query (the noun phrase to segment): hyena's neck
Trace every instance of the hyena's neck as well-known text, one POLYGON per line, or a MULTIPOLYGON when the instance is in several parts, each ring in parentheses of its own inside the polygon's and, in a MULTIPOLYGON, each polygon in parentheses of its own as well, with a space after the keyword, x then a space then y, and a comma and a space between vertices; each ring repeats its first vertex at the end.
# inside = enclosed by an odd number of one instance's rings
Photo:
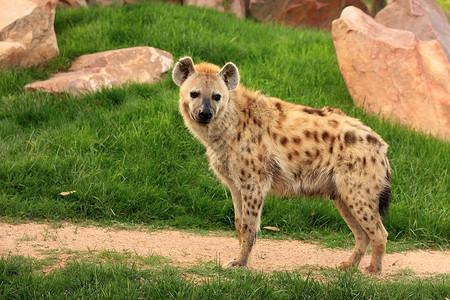
POLYGON ((223 110, 217 115, 215 120, 208 126, 208 130, 206 132, 205 140, 207 144, 207 147, 213 150, 223 151, 224 148, 229 146, 232 140, 236 135, 237 125, 239 121, 238 109, 236 103, 236 93, 230 93, 230 97, 229 101, 223 110))

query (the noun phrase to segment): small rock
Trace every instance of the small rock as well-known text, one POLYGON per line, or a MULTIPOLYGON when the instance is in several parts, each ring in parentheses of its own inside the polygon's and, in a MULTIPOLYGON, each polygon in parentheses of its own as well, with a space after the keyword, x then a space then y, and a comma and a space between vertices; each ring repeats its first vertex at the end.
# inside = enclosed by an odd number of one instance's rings
POLYGON ((417 41, 416 36, 410 31, 389 28, 379 23, 355 7, 348 7, 343 10, 340 19, 333 22, 332 35, 337 55, 340 70, 353 101, 359 106, 371 112, 396 119, 402 123, 417 129, 450 139, 450 66, 444 51, 437 40, 417 41))
POLYGON ((114 50, 92 54, 84 55, 75 60, 68 72, 60 73, 56 74, 48 80, 35 82, 27 85, 24 88, 29 91, 40 90, 55 93, 68 92, 73 94, 77 94, 89 91, 95 91, 105 87, 109 87, 121 85, 128 82, 149 83, 153 83, 160 79, 162 74, 167 72, 173 66, 173 59, 171 53, 150 47, 134 47, 124 49, 114 50))
POLYGON ((57 56, 59 52, 53 25, 57 0, 0 0, 0 43, 3 44, 0 48, 0 66, 4 67, 20 65, 24 67, 37 66, 42 66, 48 63, 49 60, 57 56), (18 50, 15 54, 10 52, 14 49, 18 50))

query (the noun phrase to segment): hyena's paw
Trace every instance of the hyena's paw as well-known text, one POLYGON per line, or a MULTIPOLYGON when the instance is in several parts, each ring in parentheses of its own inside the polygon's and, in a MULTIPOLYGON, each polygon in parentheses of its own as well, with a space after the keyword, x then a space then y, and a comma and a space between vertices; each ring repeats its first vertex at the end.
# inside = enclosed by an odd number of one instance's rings
POLYGON ((381 273, 381 267, 376 267, 372 264, 371 264, 367 267, 366 267, 364 271, 369 274, 374 274, 372 275, 379 274, 381 273))
POLYGON ((223 267, 228 269, 228 268, 245 267, 246 267, 246 264, 243 263, 239 261, 236 258, 227 263, 223 265, 223 267))
POLYGON ((344 271, 352 269, 355 270, 359 269, 358 268, 358 266, 353 264, 348 261, 343 261, 345 262, 341 262, 338 266, 339 269, 344 271))
POLYGON ((338 266, 339 269, 343 270, 347 270, 353 266, 347 261, 343 261, 345 262, 341 262, 338 266))

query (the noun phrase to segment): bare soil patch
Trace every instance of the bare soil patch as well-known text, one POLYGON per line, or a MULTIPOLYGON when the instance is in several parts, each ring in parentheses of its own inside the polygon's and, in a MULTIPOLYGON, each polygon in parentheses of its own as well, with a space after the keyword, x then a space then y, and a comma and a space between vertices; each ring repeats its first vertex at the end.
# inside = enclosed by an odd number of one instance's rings
MULTIPOLYGON (((142 256, 159 255, 167 258, 176 265, 187 266, 209 261, 215 261, 222 264, 232 259, 238 250, 238 243, 236 238, 211 235, 206 236, 197 234, 171 230, 162 230, 151 232, 132 230, 119 230, 110 228, 94 227, 81 227, 66 222, 58 229, 46 224, 29 223, 16 225, 5 223, 0 223, 0 256, 15 255, 23 255, 42 259, 50 255, 56 256, 62 265, 70 259, 70 253, 82 251, 101 251, 105 250, 132 253, 142 256)), ((351 254, 351 250, 327 249, 298 240, 276 240, 258 239, 252 254, 251 268, 268 272, 299 269, 307 266, 325 268, 334 268, 341 262, 347 260, 351 254)), ((416 276, 426 276, 446 273, 450 275, 450 251, 427 251, 420 250, 385 255, 383 275, 398 274, 406 269, 413 271, 416 276)), ((361 267, 368 266, 371 257, 366 254, 361 263, 361 267)))

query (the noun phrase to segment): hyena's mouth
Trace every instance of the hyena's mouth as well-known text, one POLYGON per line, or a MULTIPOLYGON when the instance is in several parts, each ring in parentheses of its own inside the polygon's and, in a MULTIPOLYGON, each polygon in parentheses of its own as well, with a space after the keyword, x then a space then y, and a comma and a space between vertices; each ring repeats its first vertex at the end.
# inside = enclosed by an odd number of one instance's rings
POLYGON ((213 110, 209 110, 207 111, 200 111, 196 114, 191 116, 193 120, 202 125, 207 125, 213 121, 215 117, 215 113, 213 110))

